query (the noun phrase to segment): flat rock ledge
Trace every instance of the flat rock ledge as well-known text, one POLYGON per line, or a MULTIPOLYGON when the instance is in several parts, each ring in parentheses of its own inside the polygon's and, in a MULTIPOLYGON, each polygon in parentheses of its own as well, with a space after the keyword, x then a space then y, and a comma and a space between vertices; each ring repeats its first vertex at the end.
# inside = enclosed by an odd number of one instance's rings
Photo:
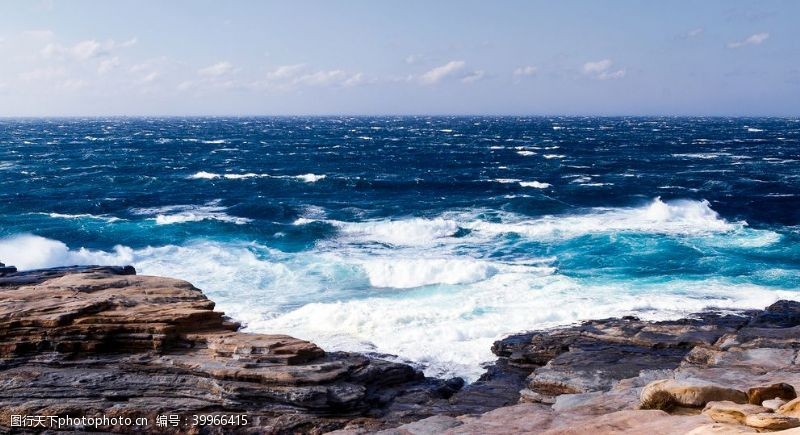
POLYGON ((250 334, 238 331, 240 325, 226 318, 201 291, 183 280, 137 275, 132 267, 68 267, 28 272, 13 273, 0 277, 0 433, 25 431, 12 424, 12 416, 95 416, 148 418, 148 427, 100 427, 100 431, 142 433, 324 433, 360 419, 363 427, 387 427, 433 415, 428 404, 444 402, 464 384, 459 378, 447 381, 427 378, 410 366, 353 353, 326 352, 312 343, 283 335, 250 334), (191 426, 191 415, 247 415, 247 425, 191 426), (186 419, 177 427, 155 428, 158 415, 179 415, 186 419))
MULTIPOLYGON (((202 292, 185 281, 137 275, 131 267, 72 267, 0 275, 0 433, 11 432, 11 415, 127 416, 149 418, 148 433, 307 433, 420 435, 427 434, 725 434, 765 432, 800 435, 800 402, 794 389, 800 386, 800 302, 780 301, 762 310, 726 312, 712 310, 676 321, 649 322, 630 317, 590 321, 579 325, 513 335, 495 343, 492 350, 499 358, 478 381, 464 387, 461 379, 428 379, 413 367, 372 356, 323 350, 309 342, 282 335, 248 334, 218 311, 202 292), (193 426, 184 420, 179 427, 155 429, 152 424, 160 414, 248 415, 247 426, 193 426)), ((145 428, 112 426, 99 431, 143 433, 145 428)))

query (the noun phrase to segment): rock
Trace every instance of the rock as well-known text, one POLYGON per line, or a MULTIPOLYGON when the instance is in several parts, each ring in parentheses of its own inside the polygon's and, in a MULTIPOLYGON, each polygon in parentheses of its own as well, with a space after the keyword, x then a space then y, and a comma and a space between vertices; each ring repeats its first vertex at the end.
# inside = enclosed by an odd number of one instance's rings
POLYGON ((722 423, 715 423, 711 424, 706 424, 698 427, 686 433, 685 435, 732 435, 744 433, 758 433, 758 431, 749 427, 736 424, 722 423))
POLYGON ((772 413, 761 413, 757 414, 752 414, 747 416, 744 423, 748 426, 759 429, 774 430, 782 430, 800 427, 800 419, 784 415, 772 413))
POLYGON ((436 435, 444 433, 446 430, 463 425, 461 421, 453 417, 439 415, 430 417, 411 423, 402 425, 396 428, 377 432, 378 435, 436 435))
POLYGON ((519 398, 520 403, 537 403, 554 404, 557 398, 552 396, 547 395, 543 395, 537 392, 526 388, 519 391, 520 399, 519 398))
POLYGON ((520 434, 540 434, 553 422, 554 414, 548 405, 525 403, 501 408, 476 416, 465 416, 459 417, 463 424, 443 432, 444 435, 497 435, 520 434))
POLYGON ((566 394, 558 396, 552 407, 553 411, 561 413, 569 411, 585 406, 598 398, 604 395, 600 392, 591 392, 593 393, 573 394, 566 394))
POLYGON ((716 422, 721 423, 744 424, 745 418, 749 415, 769 412, 769 409, 761 406, 749 404, 740 404, 729 401, 722 401, 718 402, 709 402, 705 407, 702 412, 716 422))
POLYGON ((800 326, 800 303, 795 301, 782 300, 776 302, 754 316, 748 326, 752 327, 773 328, 790 328, 800 326))
POLYGON ((776 411, 783 405, 788 402, 786 400, 775 398, 777 399, 766 400, 760 405, 774 412, 776 411))
POLYGON ((796 392, 793 386, 785 383, 777 383, 773 385, 750 388, 747 393, 750 404, 760 404, 766 400, 778 398, 788 401, 797 398, 796 392))
POLYGON ((656 410, 624 410, 601 415, 577 415, 565 414, 559 415, 546 429, 530 433, 540 435, 583 435, 587 434, 600 435, 616 435, 620 434, 637 435, 641 434, 656 435, 664 435, 683 434, 708 421, 706 417, 697 415, 689 416, 680 416, 670 415, 665 412, 656 410))
POLYGON ((640 398, 642 403, 650 401, 653 395, 659 392, 665 392, 671 394, 679 405, 693 407, 700 407, 705 405, 709 402, 720 401, 730 401, 736 403, 747 403, 747 395, 741 391, 697 379, 687 379, 681 380, 665 379, 652 382, 645 386, 641 393, 640 398))
POLYGON ((227 319, 201 291, 183 280, 135 275, 132 268, 59 268, 55 269, 11 274, 0 279, 0 433, 13 415, 121 415, 154 419, 159 414, 248 414, 250 429, 274 433, 321 432, 338 429, 350 421, 368 416, 378 420, 377 427, 420 419, 436 413, 438 403, 455 413, 446 400, 464 383, 425 378, 411 366, 344 352, 327 353, 312 343, 283 335, 239 333, 238 324, 227 319))
MULTIPOLYGON (((11 414, 142 416, 154 420, 159 413, 247 414, 252 423, 242 433, 315 434, 330 432, 353 435, 382 432, 386 434, 594 434, 753 433, 756 428, 709 421, 752 423, 762 431, 791 425, 800 412, 798 398, 786 403, 768 396, 788 397, 800 383, 800 357, 796 340, 800 333, 800 303, 781 301, 763 310, 722 314, 712 311, 673 321, 647 322, 631 317, 590 321, 578 325, 514 335, 493 344, 498 359, 477 382, 467 385, 459 378, 444 380, 427 378, 412 367, 374 357, 345 352, 326 352, 312 343, 281 334, 245 334, 191 283, 165 278, 137 276, 132 268, 70 267, 0 275, 0 433, 7 433, 11 414), (766 407, 746 403, 761 399, 766 407)), ((800 429, 786 429, 785 434, 797 433, 800 429)), ((207 428, 202 433, 223 433, 207 428)))
POLYGON ((795 417, 800 418, 800 398, 796 398, 786 403, 778 408, 777 413, 781 414, 795 417))

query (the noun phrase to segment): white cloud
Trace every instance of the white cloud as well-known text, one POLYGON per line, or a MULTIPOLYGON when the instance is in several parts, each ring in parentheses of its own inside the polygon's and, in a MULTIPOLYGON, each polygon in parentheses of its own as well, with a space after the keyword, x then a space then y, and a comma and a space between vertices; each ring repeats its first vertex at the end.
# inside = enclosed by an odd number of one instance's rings
POLYGON ((54 58, 69 57, 81 61, 85 61, 92 58, 108 55, 116 48, 127 48, 136 45, 137 41, 136 37, 122 43, 117 43, 113 40, 109 40, 104 42, 99 42, 93 39, 81 41, 71 46, 67 47, 54 42, 49 43, 42 49, 41 54, 46 58, 54 58))
POLYGON ((86 81, 78 79, 69 79, 61 82, 61 87, 69 91, 77 91, 82 89, 88 86, 88 84, 86 81))
POLYGON ((529 65, 527 66, 522 66, 517 68, 513 71, 513 75, 516 77, 528 76, 532 76, 538 73, 538 67, 529 65))
POLYGON ((280 66, 266 73, 264 79, 252 83, 251 87, 258 89, 275 90, 287 91, 299 87, 353 87, 367 82, 362 72, 350 73, 340 69, 311 71, 305 64, 293 64, 280 66))
POLYGON ((48 40, 54 38, 54 32, 50 30, 44 29, 36 29, 34 30, 28 30, 23 32, 23 36, 34 39, 41 40, 48 40))
POLYGON ((150 83, 156 80, 160 75, 161 74, 157 71, 153 71, 143 76, 139 81, 142 83, 150 83))
POLYGON ((222 61, 210 66, 198 70, 198 74, 203 76, 214 77, 218 77, 229 73, 233 71, 233 65, 226 61, 222 61))
POLYGON ((432 69, 419 76, 422 83, 431 85, 437 83, 463 69, 466 64, 464 61, 458 60, 459 61, 454 60, 446 64, 432 69))
POLYGON ((24 81, 39 82, 48 81, 65 76, 66 74, 66 69, 62 67, 43 67, 19 74, 19 78, 24 81))
POLYGON ((599 61, 591 62, 587 62, 583 65, 583 69, 584 73, 589 74, 600 73, 609 69, 614 63, 609 59, 605 59, 599 61))
POLYGON ((72 47, 71 52, 77 59, 81 60, 85 60, 90 58, 95 57, 104 52, 103 48, 101 44, 94 40, 87 40, 78 43, 72 47))
POLYGON ((124 48, 130 47, 135 45, 139 42, 137 37, 133 37, 133 38, 123 42, 118 45, 119 47, 124 48))
POLYGON ((483 79, 486 75, 485 71, 481 70, 476 70, 462 77, 461 82, 464 83, 473 83, 483 79))
POLYGON ((97 71, 98 74, 103 75, 115 69, 120 65, 120 61, 119 57, 111 57, 113 58, 106 59, 101 61, 98 66, 97 71))
POLYGON ((598 60, 600 61, 585 62, 582 68, 584 74, 596 79, 601 80, 617 79, 625 77, 626 73, 625 69, 612 70, 613 61, 609 59, 598 60))
POLYGON ((405 58, 405 63, 409 64, 413 64, 417 63, 421 60, 422 56, 414 54, 411 54, 405 58))
POLYGON ((761 32, 762 33, 757 33, 750 36, 741 41, 732 42, 728 44, 728 48, 740 48, 745 46, 754 45, 760 45, 769 38, 769 33, 761 32))
POLYGON ((689 38, 692 38, 700 36, 704 33, 704 29, 702 28, 696 28, 687 32, 685 36, 689 38))

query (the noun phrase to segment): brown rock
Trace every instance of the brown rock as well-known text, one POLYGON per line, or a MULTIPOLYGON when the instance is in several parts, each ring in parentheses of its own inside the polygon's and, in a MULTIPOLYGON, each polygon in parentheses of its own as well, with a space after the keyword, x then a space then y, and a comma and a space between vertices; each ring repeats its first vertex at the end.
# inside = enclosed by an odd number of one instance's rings
POLYGON ((773 430, 782 430, 800 427, 800 419, 784 415, 772 413, 749 414, 745 419, 745 424, 748 426, 760 429, 773 430))
POLYGON ((747 392, 749 403, 759 405, 766 400, 778 398, 783 399, 788 401, 797 398, 797 394, 793 386, 786 383, 777 383, 773 385, 750 388, 747 392))
POLYGON ((720 401, 729 401, 737 403, 747 403, 747 395, 741 391, 697 379, 687 379, 681 380, 665 379, 652 382, 643 388, 640 397, 642 403, 650 401, 653 395, 662 391, 671 394, 679 405, 693 407, 700 407, 705 405, 709 402, 720 401))
POLYGON ((769 412, 769 409, 761 406, 748 404, 740 404, 729 401, 722 401, 718 402, 709 402, 701 413, 708 416, 717 423, 744 424, 745 418, 749 415, 769 412))
POLYGON ((434 413, 430 410, 422 411, 420 404, 443 400, 454 391, 447 382, 425 378, 410 366, 344 352, 327 353, 312 343, 283 335, 250 334, 237 331, 239 325, 226 319, 199 289, 184 281, 166 278, 133 275, 132 268, 68 268, 4 276, 0 290, 0 433, 12 414, 30 415, 113 416, 147 417, 153 422, 158 414, 247 414, 249 421, 247 429, 273 433, 323 432, 338 429, 349 421, 367 414, 381 418, 379 425, 398 419, 424 418, 434 413))
POLYGON ((800 398, 796 398, 786 403, 778 408, 777 413, 781 414, 800 418, 800 398))
POLYGON ((714 423, 712 424, 706 424, 698 427, 686 433, 685 435, 732 435, 746 433, 758 433, 758 431, 750 427, 727 423, 714 423))

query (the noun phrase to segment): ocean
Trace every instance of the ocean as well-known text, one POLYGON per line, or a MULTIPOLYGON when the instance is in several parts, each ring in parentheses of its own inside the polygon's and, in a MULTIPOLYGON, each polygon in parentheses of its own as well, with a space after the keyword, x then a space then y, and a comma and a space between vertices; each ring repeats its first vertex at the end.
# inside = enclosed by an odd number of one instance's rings
POLYGON ((779 299, 800 298, 800 118, 407 117, 125 118, 0 119, 0 261, 25 269, 74 264, 133 264, 139 273, 189 279, 249 331, 288 334, 313 341, 326 349, 372 353, 415 364, 429 375, 478 378, 485 363, 493 360, 491 343, 508 334, 612 316, 633 315, 648 319, 674 318, 709 307, 759 309, 779 299))

